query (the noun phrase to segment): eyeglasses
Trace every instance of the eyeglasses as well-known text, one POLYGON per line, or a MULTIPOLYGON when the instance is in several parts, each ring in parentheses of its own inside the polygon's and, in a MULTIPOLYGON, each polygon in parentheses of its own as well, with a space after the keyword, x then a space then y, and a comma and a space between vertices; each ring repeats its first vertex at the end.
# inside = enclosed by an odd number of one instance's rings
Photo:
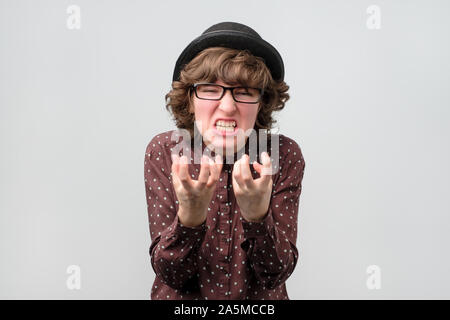
POLYGON ((197 83, 191 86, 194 90, 194 91, 197 98, 205 100, 221 100, 227 90, 230 90, 232 94, 233 99, 237 102, 242 103, 254 104, 259 103, 264 92, 263 89, 258 88, 244 87, 226 87, 221 85, 209 83, 197 83))

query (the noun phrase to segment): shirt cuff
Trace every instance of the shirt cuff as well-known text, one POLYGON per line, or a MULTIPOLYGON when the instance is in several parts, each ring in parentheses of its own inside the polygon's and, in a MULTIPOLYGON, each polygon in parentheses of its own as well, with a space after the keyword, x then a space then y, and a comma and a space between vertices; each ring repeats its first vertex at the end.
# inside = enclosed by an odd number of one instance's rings
POLYGON ((273 228, 274 223, 272 215, 272 211, 270 206, 268 212, 264 218, 261 222, 249 222, 242 218, 242 224, 244 232, 244 236, 246 239, 259 237, 263 237, 270 236, 273 228))
POLYGON ((200 225, 195 227, 191 227, 183 225, 180 221, 178 216, 177 214, 172 224, 169 228, 170 233, 172 236, 176 236, 177 238, 200 239, 204 234, 207 228, 206 225, 206 220, 200 225))
POLYGON ((176 232, 189 235, 194 234, 198 234, 198 231, 205 231, 206 229, 206 218, 201 225, 194 227, 190 227, 186 226, 181 223, 180 218, 177 213, 174 223, 171 225, 174 227, 175 231, 176 232))

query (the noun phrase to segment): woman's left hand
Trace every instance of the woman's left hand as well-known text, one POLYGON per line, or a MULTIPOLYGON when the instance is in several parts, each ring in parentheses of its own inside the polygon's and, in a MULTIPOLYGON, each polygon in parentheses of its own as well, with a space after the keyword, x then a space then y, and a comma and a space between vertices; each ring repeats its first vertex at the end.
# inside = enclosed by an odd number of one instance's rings
POLYGON ((232 181, 234 193, 241 212, 242 217, 247 221, 252 222, 259 222, 263 220, 267 213, 269 208, 272 189, 272 163, 269 156, 266 152, 263 152, 261 156, 262 160, 262 165, 255 161, 253 163, 254 169, 260 174, 260 178, 253 179, 249 165, 249 156, 245 154, 234 164, 233 168, 232 181))

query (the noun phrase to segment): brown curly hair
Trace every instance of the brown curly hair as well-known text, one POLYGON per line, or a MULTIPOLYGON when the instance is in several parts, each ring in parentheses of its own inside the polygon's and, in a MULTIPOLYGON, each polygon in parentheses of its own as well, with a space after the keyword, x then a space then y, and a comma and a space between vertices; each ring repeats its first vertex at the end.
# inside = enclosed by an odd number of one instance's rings
POLYGON ((276 121, 272 116, 272 112, 282 110, 290 97, 288 93, 289 86, 283 81, 275 81, 272 77, 270 71, 262 58, 254 56, 247 50, 240 50, 222 47, 211 47, 202 51, 181 70, 179 81, 173 81, 171 91, 165 95, 166 105, 166 109, 171 113, 177 128, 188 130, 193 138, 194 136, 194 110, 193 97, 191 87, 195 82, 214 82, 219 79, 226 83, 252 87, 263 88, 264 92, 260 105, 254 128, 257 132, 260 129, 267 129, 269 133, 276 121))

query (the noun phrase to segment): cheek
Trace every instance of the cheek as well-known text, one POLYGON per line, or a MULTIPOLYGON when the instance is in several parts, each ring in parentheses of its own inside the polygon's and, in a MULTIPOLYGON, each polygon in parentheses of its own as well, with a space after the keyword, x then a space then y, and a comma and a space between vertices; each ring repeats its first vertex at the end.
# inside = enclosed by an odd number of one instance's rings
POLYGON ((253 127, 255 121, 257 116, 258 110, 258 108, 256 107, 251 109, 249 108, 241 112, 243 123, 245 123, 246 127, 253 127))
POLYGON ((200 103, 195 104, 195 119, 196 121, 201 123, 202 127, 208 126, 209 122, 212 117, 212 110, 211 106, 200 102, 200 103))

